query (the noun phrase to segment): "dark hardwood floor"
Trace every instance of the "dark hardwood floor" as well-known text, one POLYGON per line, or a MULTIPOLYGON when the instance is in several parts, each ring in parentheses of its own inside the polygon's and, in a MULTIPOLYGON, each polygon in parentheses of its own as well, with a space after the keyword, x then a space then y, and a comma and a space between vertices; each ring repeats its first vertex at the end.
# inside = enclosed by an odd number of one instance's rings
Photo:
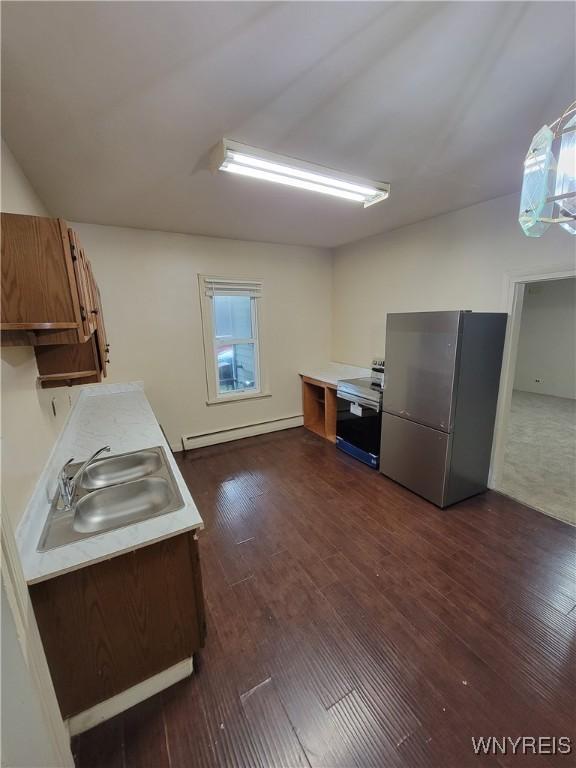
POLYGON ((209 632, 197 674, 73 741, 77 768, 194 768, 200 766, 263 768, 330 767, 389 768, 575 765, 576 601, 576 529, 491 492, 442 511, 336 450, 333 446, 301 428, 180 454, 177 459, 206 524, 200 543, 209 632), (571 736, 574 746, 571 756, 474 756, 471 737, 571 736))

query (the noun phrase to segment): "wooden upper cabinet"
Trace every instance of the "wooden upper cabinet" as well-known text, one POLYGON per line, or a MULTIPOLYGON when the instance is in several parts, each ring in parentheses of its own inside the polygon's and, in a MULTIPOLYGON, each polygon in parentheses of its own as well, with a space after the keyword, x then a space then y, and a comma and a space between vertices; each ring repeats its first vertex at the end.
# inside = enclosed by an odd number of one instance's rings
POLYGON ((1 329, 3 345, 34 345, 42 386, 61 386, 65 384, 96 382, 105 376, 109 347, 106 339, 100 294, 88 259, 76 233, 61 219, 2 213, 1 294, 1 329))
MULTIPOLYGON (((67 225, 61 219, 2 213, 2 248, 1 259, 2 281, 1 331, 24 331, 21 343, 30 344, 35 337, 50 336, 49 344, 55 338, 75 342, 83 342, 89 339, 90 333, 82 318, 81 299, 82 295, 77 279, 67 225)), ((11 335, 11 343, 18 343, 17 336, 11 335)))

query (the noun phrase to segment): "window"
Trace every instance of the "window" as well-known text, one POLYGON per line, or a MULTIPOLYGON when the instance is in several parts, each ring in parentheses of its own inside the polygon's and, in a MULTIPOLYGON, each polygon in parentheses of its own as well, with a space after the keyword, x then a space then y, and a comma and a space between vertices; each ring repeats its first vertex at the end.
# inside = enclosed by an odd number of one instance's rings
POLYGON ((262 285, 260 281, 211 277, 199 275, 208 392, 208 402, 220 402, 263 395, 262 387, 259 333, 259 303, 262 293, 262 285))

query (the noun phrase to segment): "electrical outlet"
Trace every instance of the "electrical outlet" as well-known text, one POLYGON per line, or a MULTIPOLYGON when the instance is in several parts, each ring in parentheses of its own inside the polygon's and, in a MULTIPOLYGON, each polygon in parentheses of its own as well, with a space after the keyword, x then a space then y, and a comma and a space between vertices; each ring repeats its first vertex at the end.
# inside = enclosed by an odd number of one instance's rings
POLYGON ((534 382, 539 384, 542 383, 542 379, 540 378, 536 378, 535 377, 534 382))

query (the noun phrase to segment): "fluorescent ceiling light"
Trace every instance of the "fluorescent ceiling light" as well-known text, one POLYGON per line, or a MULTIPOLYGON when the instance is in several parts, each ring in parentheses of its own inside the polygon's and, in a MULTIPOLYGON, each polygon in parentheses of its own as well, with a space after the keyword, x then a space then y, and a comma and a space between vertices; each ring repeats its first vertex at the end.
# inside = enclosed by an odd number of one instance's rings
POLYGON ((215 149, 212 164, 214 169, 328 195, 360 203, 367 207, 389 197, 390 184, 359 179, 347 174, 288 157, 281 156, 224 139, 215 149))

